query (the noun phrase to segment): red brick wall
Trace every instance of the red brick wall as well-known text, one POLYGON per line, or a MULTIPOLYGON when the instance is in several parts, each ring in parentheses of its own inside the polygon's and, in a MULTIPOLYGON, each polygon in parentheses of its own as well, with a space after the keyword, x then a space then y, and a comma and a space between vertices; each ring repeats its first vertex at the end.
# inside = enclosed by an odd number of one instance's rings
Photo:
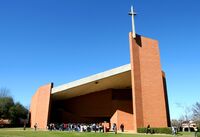
POLYGON ((129 119, 130 115, 132 115, 132 100, 131 98, 127 99, 126 97, 120 100, 115 93, 115 97, 114 99, 112 98, 113 92, 127 92, 129 93, 125 95, 130 95, 131 97, 131 90, 114 90, 110 89, 110 90, 101 91, 81 96, 66 100, 62 101, 54 101, 52 111, 53 114, 51 120, 58 120, 53 122, 93 122, 102 122, 106 121, 109 122, 111 118, 117 110, 118 111, 123 112, 125 113, 120 113, 120 117, 118 118, 122 119, 119 122, 125 123, 127 128, 128 128, 133 124, 130 124, 129 119))
POLYGON ((49 114, 49 109, 50 97, 52 86, 52 84, 49 84, 45 85, 39 88, 35 94, 33 95, 30 108, 31 118, 30 123, 31 121, 31 127, 33 128, 35 123, 37 123, 39 129, 40 128, 45 129, 47 125, 49 114))
POLYGON ((119 129, 120 131, 120 125, 123 124, 124 124, 124 129, 127 130, 133 130, 133 115, 132 113, 128 113, 124 111, 118 110, 116 110, 116 111, 111 118, 110 122, 112 126, 114 122, 115 123, 116 123, 118 131, 119 129))
POLYGON ((130 43, 131 64, 132 70, 132 84, 133 100, 134 122, 134 128, 136 131, 137 127, 145 127, 149 124, 153 127, 167 127, 168 115, 167 117, 166 101, 163 84, 162 73, 160 61, 160 57, 159 53, 158 42, 154 40, 140 36, 137 35, 136 39, 132 38, 131 34, 129 35, 130 43))
POLYGON ((63 120, 67 122, 82 122, 78 120, 80 120, 84 118, 97 117, 109 117, 111 114, 111 105, 112 91, 110 90, 105 90, 107 91, 103 91, 80 96, 66 100, 57 101, 53 101, 52 113, 53 113, 52 121, 58 119, 59 122, 62 122, 63 120), (63 112, 67 113, 72 116, 71 118, 69 117, 62 116, 62 119, 60 119, 62 114, 63 112), (58 111, 59 111, 59 113, 55 112, 58 111), (60 116, 57 115, 59 114, 60 116), (70 121, 73 120, 75 121, 70 121))
POLYGON ((123 122, 124 126, 124 129, 127 130, 133 130, 133 114, 125 112, 126 111, 122 111, 118 110, 118 125, 117 125, 119 130, 120 130, 120 126, 123 122))

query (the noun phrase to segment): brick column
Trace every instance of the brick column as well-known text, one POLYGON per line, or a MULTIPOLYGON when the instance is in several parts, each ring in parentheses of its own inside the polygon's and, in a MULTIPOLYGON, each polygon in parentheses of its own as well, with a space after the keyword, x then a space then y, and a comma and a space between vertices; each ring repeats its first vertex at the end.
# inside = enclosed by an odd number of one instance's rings
POLYGON ((51 83, 40 87, 34 95, 33 95, 30 108, 31 119, 30 120, 31 124, 31 128, 33 128, 35 123, 37 123, 38 127, 38 128, 42 129, 46 129, 47 123, 48 123, 49 115, 50 100, 51 90, 53 86, 53 84, 51 83))
POLYGON ((167 123, 168 119, 167 113, 166 98, 164 89, 163 84, 163 80, 161 67, 160 60, 159 50, 157 41, 152 39, 137 35, 135 39, 131 36, 131 32, 129 35, 130 45, 130 51, 131 69, 132 85, 133 107, 134 128, 135 132, 139 127, 145 127, 149 124, 152 127, 167 127, 167 123))

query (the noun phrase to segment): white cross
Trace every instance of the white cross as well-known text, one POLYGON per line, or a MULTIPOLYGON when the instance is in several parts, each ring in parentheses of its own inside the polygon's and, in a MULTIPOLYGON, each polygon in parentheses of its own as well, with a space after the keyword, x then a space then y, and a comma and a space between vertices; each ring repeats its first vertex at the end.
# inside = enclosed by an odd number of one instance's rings
POLYGON ((131 12, 130 10, 129 15, 131 15, 132 19, 132 34, 133 38, 136 38, 135 25, 134 21, 134 17, 136 14, 133 9, 133 6, 131 6, 131 12))

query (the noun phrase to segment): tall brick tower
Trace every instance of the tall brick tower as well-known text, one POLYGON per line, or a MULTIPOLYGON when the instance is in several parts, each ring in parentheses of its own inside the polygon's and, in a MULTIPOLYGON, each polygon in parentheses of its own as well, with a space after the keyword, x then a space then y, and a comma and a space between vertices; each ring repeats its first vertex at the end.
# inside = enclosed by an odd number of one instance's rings
POLYGON ((152 39, 137 35, 136 34, 136 38, 132 38, 132 33, 129 34, 130 46, 131 71, 132 85, 133 104, 134 130, 135 130, 139 127, 145 127, 150 124, 153 127, 169 127, 169 112, 167 98, 167 93, 165 89, 164 76, 161 68, 159 50, 157 41, 152 39))
POLYGON ((145 127, 150 124, 152 127, 168 127, 170 124, 169 112, 167 95, 166 86, 165 75, 161 68, 159 49, 158 45, 158 41, 135 34, 134 17, 135 13, 132 5, 130 15, 131 15, 132 23, 132 31, 129 35, 130 49, 131 71, 132 85, 133 109, 134 131, 141 127, 145 127))

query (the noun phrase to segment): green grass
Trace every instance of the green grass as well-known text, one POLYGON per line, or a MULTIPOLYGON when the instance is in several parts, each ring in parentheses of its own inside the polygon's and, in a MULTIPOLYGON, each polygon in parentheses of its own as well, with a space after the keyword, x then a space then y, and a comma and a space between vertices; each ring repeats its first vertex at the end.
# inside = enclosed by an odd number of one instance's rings
MULTIPOLYGON (((29 128, 25 131, 23 131, 23 128, 3 128, 5 129, 0 129, 0 137, 174 137, 171 135, 159 135, 153 134, 155 135, 136 134, 125 134, 117 133, 119 134, 107 133, 82 133, 74 132, 56 131, 34 131, 34 130, 29 128)), ((194 137, 194 135, 193 133, 189 133, 185 134, 186 133, 181 133, 177 136, 182 137, 194 137)))
POLYGON ((178 136, 183 137, 194 137, 195 135, 195 133, 193 132, 180 132, 179 131, 178 136))

